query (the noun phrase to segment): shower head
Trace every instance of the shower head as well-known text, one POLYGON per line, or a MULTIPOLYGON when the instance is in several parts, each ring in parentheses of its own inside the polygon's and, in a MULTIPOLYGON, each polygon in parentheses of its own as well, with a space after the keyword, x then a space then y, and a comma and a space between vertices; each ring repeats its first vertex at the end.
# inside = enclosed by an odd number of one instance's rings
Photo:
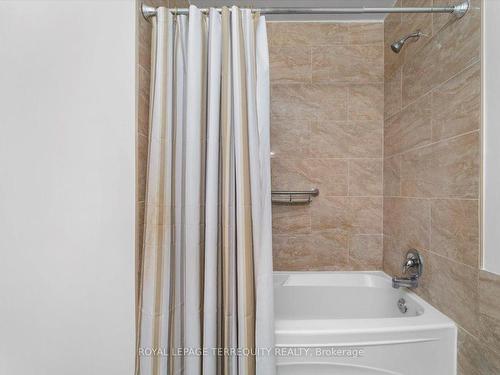
POLYGON ((416 32, 410 34, 398 40, 391 44, 391 48, 394 53, 399 53, 408 39, 412 38, 416 38, 417 40, 424 34, 420 31, 416 31, 416 32))

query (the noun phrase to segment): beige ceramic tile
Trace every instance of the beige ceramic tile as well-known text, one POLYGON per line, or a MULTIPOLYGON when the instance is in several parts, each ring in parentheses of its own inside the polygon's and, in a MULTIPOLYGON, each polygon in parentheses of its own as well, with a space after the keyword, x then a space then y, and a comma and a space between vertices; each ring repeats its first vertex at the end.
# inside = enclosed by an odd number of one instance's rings
POLYGON ((402 97, 402 83, 401 79, 402 73, 402 69, 398 68, 392 75, 386 75, 384 86, 384 118, 387 118, 401 111, 402 107, 401 103, 402 97))
POLYGON ((291 159, 271 158, 271 181, 273 190, 309 190, 314 188, 314 184, 302 173, 300 167, 301 163, 301 159, 291 159))
POLYGON ((303 270, 305 265, 310 262, 314 261, 314 254, 312 251, 310 237, 309 235, 296 236, 280 235, 273 235, 273 268, 277 271, 284 271, 303 270))
POLYGON ((458 262, 477 268, 479 263, 479 244, 480 240, 479 233, 479 209, 477 200, 438 199, 432 201, 431 208, 431 251, 458 262))
POLYGON ((140 8, 142 3, 141 1, 136 1, 137 13, 137 23, 138 27, 136 36, 136 41, 138 45, 138 65, 140 65, 144 68, 149 71, 150 68, 151 52, 152 24, 144 19, 141 12, 140 8))
POLYGON ((272 216, 273 234, 307 234, 311 232, 311 226, 310 205, 297 205, 277 204, 273 204, 272 209, 272 216))
POLYGON ((138 87, 139 95, 141 95, 144 97, 149 98, 150 86, 150 75, 149 71, 148 71, 141 66, 138 66, 138 70, 139 80, 138 87))
MULTIPOLYGON (((386 26, 389 24, 393 24, 397 25, 401 23, 401 13, 390 13, 385 17, 384 22, 384 26, 386 26)), ((396 8, 401 8, 402 6, 402 0, 396 0, 394 3, 393 7, 396 8)))
POLYGON ((150 71, 151 57, 151 24, 146 21, 140 16, 139 29, 138 57, 138 65, 145 69, 145 70, 150 71))
POLYGON ((366 121, 383 120, 384 108, 383 110, 384 102, 384 84, 363 84, 361 85, 351 85, 349 88, 348 119, 356 121, 366 121))
POLYGON ((384 137, 384 155, 387 156, 403 152, 422 145, 431 143, 431 133, 432 129, 431 118, 431 96, 427 95, 416 102, 408 106, 399 113, 385 120, 384 137))
POLYGON ((332 229, 328 230, 324 230, 316 231, 312 232, 312 243, 316 245, 320 248, 323 247, 330 247, 338 249, 348 249, 349 244, 348 241, 348 233, 342 230, 332 229))
MULTIPOLYGON (((401 53, 405 53, 405 60, 411 59, 416 54, 417 54, 422 46, 427 43, 432 35, 432 16, 428 14, 410 13, 404 13, 402 16, 402 32, 401 37, 420 30, 424 35, 417 39, 409 39, 405 45, 401 53)), ((402 3, 404 7, 428 7, 432 6, 433 0, 403 0, 402 3)))
POLYGON ((310 190, 318 187, 321 195, 340 195, 342 196, 347 195, 348 184, 347 179, 347 161, 343 160, 329 159, 285 159, 273 158, 271 164, 272 183, 273 189, 280 190, 310 190))
MULTIPOLYGON (((401 67, 404 61, 404 53, 395 54, 389 46, 395 41, 401 38, 404 34, 402 19, 402 14, 394 13, 386 16, 384 24, 384 69, 386 77, 393 75, 396 70, 401 67)), ((401 0, 398 0, 394 6, 399 8, 401 5, 401 0)))
POLYGON ((338 247, 335 245, 342 242, 342 234, 339 235, 332 231, 326 232, 316 233, 312 235, 290 236, 277 235, 273 236, 273 252, 274 270, 281 271, 297 271, 320 270, 334 269, 347 263, 347 247, 338 247))
MULTIPOLYGON (((500 276, 486 271, 481 271, 479 275, 479 279, 480 309, 481 313, 491 318, 495 319, 500 320, 500 276)), ((500 342, 498 350, 500 354, 500 342)))
POLYGON ((351 143, 352 139, 351 130, 351 124, 344 122, 327 122, 323 123, 317 122, 311 123, 311 140, 310 147, 311 154, 317 157, 330 158, 346 157, 350 156, 351 143))
POLYGON ((312 50, 312 80, 318 82, 340 82, 363 83, 372 83, 383 82, 384 77, 383 66, 383 48, 379 45, 339 45, 337 46, 315 47, 312 50))
POLYGON ((488 346, 490 349, 500 355, 500 320, 496 319, 484 314, 480 314, 479 318, 480 324, 480 337, 481 342, 488 346))
POLYGON ((324 230, 322 231, 317 231, 312 233, 311 238, 311 242, 312 250, 321 254, 330 254, 326 262, 320 260, 315 264, 313 265, 315 269, 319 269, 325 266, 329 266, 342 267, 348 265, 348 236, 346 232, 341 230, 324 230))
POLYGON ((293 121, 271 120, 271 150, 273 157, 284 158, 305 158, 310 156, 310 125, 308 121, 299 120, 293 121))
POLYGON ((385 273, 392 276, 396 276, 401 274, 401 266, 405 256, 407 249, 403 248, 399 246, 399 240, 389 235, 383 234, 383 269, 385 273))
POLYGON ((383 125, 382 121, 377 122, 371 121, 365 122, 314 122, 311 126, 311 154, 317 157, 328 158, 342 158, 346 157, 369 158, 377 158, 382 157, 383 149, 383 125))
MULTIPOLYGON (((433 28, 433 33, 436 34, 444 27, 446 27, 452 23, 456 21, 455 15, 449 14, 436 13, 432 14, 433 28)), ((434 6, 441 5, 454 5, 458 3, 454 0, 434 0, 434 6)), ((474 9, 472 10, 477 11, 478 8, 474 9)))
POLYGON ((418 250, 425 249, 429 249, 430 243, 430 204, 429 200, 423 199, 397 198, 384 198, 384 225, 383 229, 385 235, 392 237, 392 242, 396 247, 405 251, 414 248, 418 250))
POLYGON ((271 48, 269 52, 270 68, 270 78, 272 83, 307 83, 311 82, 311 51, 310 47, 292 46, 294 47, 277 47, 271 48))
POLYGON ((352 139, 349 151, 349 156, 359 158, 379 158, 383 156, 383 121, 361 121, 357 122, 352 122, 350 132, 352 139))
POLYGON ((323 120, 328 121, 343 120, 347 120, 347 87, 330 84, 298 84, 284 85, 280 84, 272 86, 271 103, 271 112, 273 119, 286 120, 323 120))
POLYGON ((267 22, 268 38, 269 46, 315 46, 341 44, 346 44, 348 41, 348 23, 327 23, 289 22, 267 22))
POLYGON ((383 197, 350 197, 350 204, 351 226, 351 233, 362 234, 383 234, 383 197))
MULTIPOLYGON (((383 84, 354 87, 349 104, 349 116, 362 121, 347 122, 348 110, 348 86, 341 83, 327 84, 326 81, 337 81, 337 73, 348 82, 382 82, 383 74, 382 45, 373 46, 383 41, 383 24, 348 24, 268 23, 270 46, 271 73, 274 83, 272 89, 272 183, 274 189, 308 189, 319 186, 320 196, 309 206, 273 206, 274 257, 276 269, 299 270, 331 270, 364 269, 368 265, 355 258, 349 259, 348 233, 377 233, 381 241, 382 199, 375 201, 351 200, 345 196, 348 192, 348 160, 333 158, 381 158, 383 154, 383 84), (322 83, 308 84, 307 52, 310 47, 319 52, 316 61, 322 75, 315 76, 322 83), (310 235, 307 221, 309 212, 313 231, 310 235), (339 45, 348 43, 356 47, 350 49, 339 45), (365 65, 368 58, 371 66, 365 65), (330 57, 328 51, 334 51, 330 57)), ((381 195, 382 162, 378 159, 379 176, 375 176, 376 161, 354 162, 353 188, 361 193, 381 195)), ((376 249, 374 244, 370 264, 381 263, 382 255, 375 259, 376 249)))
POLYGON ((136 219, 137 225, 136 232, 137 236, 136 238, 138 247, 142 249, 142 244, 143 228, 145 220, 145 202, 141 201, 143 202, 136 202, 136 219), (140 236, 141 238, 138 237, 140 236))
POLYGON ((480 367, 483 375, 496 374, 500 374, 500 355, 498 349, 498 341, 494 347, 495 351, 492 350, 493 347, 486 345, 482 344, 482 349, 481 362, 480 367))
POLYGON ((458 340, 457 344, 458 348, 458 361, 457 365, 458 375, 486 375, 481 369, 484 365, 482 361, 484 357, 481 348, 481 343, 475 338, 458 326, 458 340))
POLYGON ((343 196, 347 195, 348 189, 348 160, 330 159, 323 159, 315 158, 313 159, 304 159, 298 162, 297 168, 299 173, 307 178, 310 182, 310 186, 318 188, 322 196, 343 196))
POLYGON ((384 44, 383 48, 384 54, 384 73, 386 77, 394 75, 397 70, 402 68, 404 60, 404 54, 401 53, 397 54, 392 51, 390 47, 392 43, 398 39, 400 34, 398 33, 392 38, 388 37, 388 41, 384 44))
POLYGON ((458 263, 452 261, 433 253, 424 250, 421 252, 423 256, 426 269, 419 286, 415 291, 462 327, 472 334, 477 335, 479 332, 479 324, 478 315, 479 311, 478 296, 478 270, 474 268, 458 263))
POLYGON ((480 63, 476 63, 470 68, 462 72, 434 90, 432 94, 432 136, 433 140, 438 140, 476 130, 480 128, 481 114, 481 68, 480 63))
POLYGON ((321 196, 314 199, 311 205, 311 223, 313 231, 320 231, 336 229, 336 230, 349 231, 352 226, 350 203, 348 197, 328 197, 319 195, 321 196))
MULTIPOLYGON (((433 34, 432 23, 432 16, 428 14, 408 13, 404 13, 400 15, 400 23, 397 22, 398 19, 396 15, 390 15, 394 17, 392 22, 386 22, 386 28, 385 32, 386 38, 386 45, 389 47, 391 43, 407 35, 420 30, 424 34, 418 39, 408 39, 404 47, 399 54, 390 53, 390 49, 387 49, 389 65, 393 65, 394 68, 398 68, 405 61, 412 59, 414 55, 418 54, 420 49, 429 41, 433 34)), ((432 6, 433 0, 404 0, 401 2, 403 7, 427 7, 432 6)), ((391 74, 394 71, 390 70, 391 74)))
POLYGON ((446 81, 453 76, 479 60, 481 47, 481 28, 479 0, 472 0, 473 9, 461 19, 452 22, 442 29, 410 59, 406 60, 403 70, 403 106, 415 100, 441 83, 446 81))
POLYGON ((138 114, 138 134, 148 137, 149 131, 149 98, 142 95, 138 95, 138 104, 137 108, 138 114))
POLYGON ((383 175, 383 194, 388 197, 395 196, 400 196, 401 190, 400 176, 401 160, 400 156, 396 155, 396 156, 384 158, 383 175))
POLYGON ((137 135, 137 158, 136 162, 137 166, 136 176, 137 192, 137 201, 145 201, 146 185, 147 169, 148 147, 148 138, 143 135, 137 135))
POLYGON ((480 143, 479 134, 475 132, 449 140, 436 143, 407 153, 402 156, 401 171, 401 188, 403 196, 436 197, 471 198, 478 198, 480 178, 480 143))
MULTIPOLYGON (((480 129, 480 69, 479 65, 480 41, 480 1, 473 0, 473 10, 461 20, 454 20, 448 15, 390 15, 386 17, 384 30, 385 100, 385 135, 384 194, 390 196, 399 194, 428 198, 439 197, 448 198, 478 198, 480 163, 479 132, 444 141, 445 139, 480 129), (400 54, 393 54, 388 47, 391 42, 417 28, 434 35, 406 45, 400 54), (387 156, 403 152, 398 158, 387 158, 387 156), (397 113, 402 106, 405 113, 397 113), (397 76, 402 68, 402 78, 397 76)), ((477 200, 393 198, 384 198, 384 270, 390 274, 399 273, 401 261, 407 248, 412 247, 422 250, 426 264, 425 272, 417 292, 466 330, 459 328, 459 375, 488 375, 500 373, 500 323, 495 289, 498 282, 489 280, 489 275, 478 277, 479 240, 477 200), (481 288, 485 291, 480 304, 481 288)), ((437 0, 402 0, 402 6, 438 5, 437 0)), ((452 4, 454 0, 444 0, 438 4, 452 4)))
POLYGON ((381 196, 383 193, 383 162, 381 158, 379 159, 353 159, 349 161, 349 196, 381 196))
POLYGON ((351 45, 361 44, 362 45, 371 44, 375 44, 382 45, 384 40, 384 22, 353 22, 348 24, 348 43, 351 45))
POLYGON ((352 235, 350 239, 349 253, 350 261, 356 265, 358 269, 363 269, 367 270, 382 269, 383 248, 383 235, 352 235))

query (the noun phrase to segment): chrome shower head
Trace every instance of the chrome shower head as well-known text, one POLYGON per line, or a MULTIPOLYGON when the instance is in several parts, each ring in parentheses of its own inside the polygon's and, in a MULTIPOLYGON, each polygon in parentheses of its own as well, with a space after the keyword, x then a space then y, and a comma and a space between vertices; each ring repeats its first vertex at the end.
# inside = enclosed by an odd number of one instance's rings
POLYGON ((394 53, 399 53, 408 39, 412 38, 416 38, 417 40, 424 34, 420 31, 416 31, 416 32, 410 34, 398 40, 391 44, 391 48, 394 53))

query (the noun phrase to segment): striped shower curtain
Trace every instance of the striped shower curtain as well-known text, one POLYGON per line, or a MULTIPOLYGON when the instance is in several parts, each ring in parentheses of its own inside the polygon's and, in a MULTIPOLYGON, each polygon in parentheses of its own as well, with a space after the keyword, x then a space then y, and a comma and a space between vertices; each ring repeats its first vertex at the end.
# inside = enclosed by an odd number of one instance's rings
POLYGON ((174 15, 167 8, 159 8, 153 23, 153 37, 149 150, 145 219, 137 372, 142 375, 156 374, 215 375, 271 375, 275 373, 273 354, 273 312, 269 116, 269 68, 265 19, 247 9, 224 8, 219 12, 213 8, 207 16, 191 5, 188 16, 174 15))

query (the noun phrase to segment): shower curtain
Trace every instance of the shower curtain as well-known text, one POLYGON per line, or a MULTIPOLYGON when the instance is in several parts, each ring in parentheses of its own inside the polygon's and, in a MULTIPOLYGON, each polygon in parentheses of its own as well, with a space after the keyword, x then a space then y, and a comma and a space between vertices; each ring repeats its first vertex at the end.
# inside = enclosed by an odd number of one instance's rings
POLYGON ((207 16, 191 5, 188 16, 176 16, 165 8, 159 8, 153 23, 153 37, 149 147, 140 312, 137 372, 143 375, 155 374, 218 375, 248 374, 271 375, 275 373, 273 353, 273 306, 269 118, 269 68, 265 19, 247 9, 223 8, 220 13, 213 8, 207 16))

